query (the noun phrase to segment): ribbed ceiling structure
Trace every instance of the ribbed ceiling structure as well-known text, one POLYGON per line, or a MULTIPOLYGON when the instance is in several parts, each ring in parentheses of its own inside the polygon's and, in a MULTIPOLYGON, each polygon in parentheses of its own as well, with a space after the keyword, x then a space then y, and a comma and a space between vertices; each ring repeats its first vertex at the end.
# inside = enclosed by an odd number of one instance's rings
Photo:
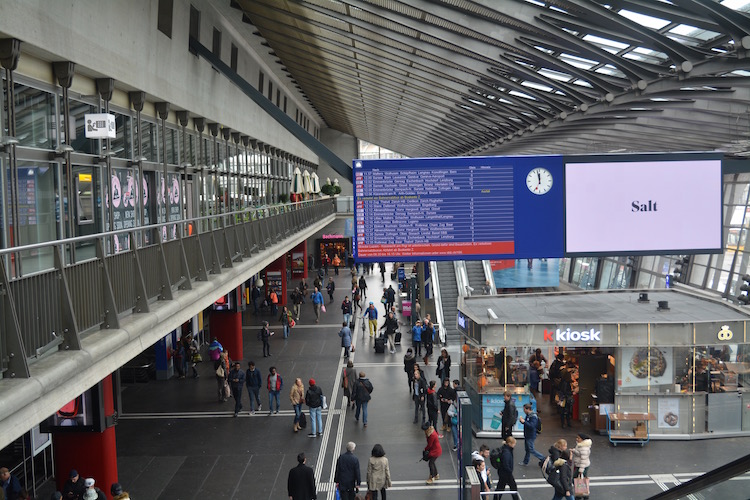
POLYGON ((748 0, 612 0, 608 1, 576 0, 533 1, 527 0, 233 0, 285 69, 322 117, 328 127, 411 157, 659 151, 724 151, 731 156, 750 156, 750 21, 748 0))

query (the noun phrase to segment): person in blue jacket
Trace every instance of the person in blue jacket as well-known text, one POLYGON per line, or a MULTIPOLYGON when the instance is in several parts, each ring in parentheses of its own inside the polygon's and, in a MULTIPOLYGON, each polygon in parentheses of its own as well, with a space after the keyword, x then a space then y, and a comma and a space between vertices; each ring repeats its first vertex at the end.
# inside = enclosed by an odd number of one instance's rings
POLYGON ((316 317, 316 323, 319 323, 321 309, 324 303, 324 299, 322 294, 316 286, 314 291, 311 295, 312 305, 313 303, 314 310, 316 317))
POLYGON ((532 410, 532 406, 530 403, 526 403, 523 408, 524 412, 526 416, 519 419, 523 425, 524 433, 524 438, 525 456, 521 465, 528 465, 530 458, 530 454, 542 460, 546 457, 534 449, 534 444, 537 437, 537 430, 539 421, 539 417, 532 410))
POLYGON ((257 404, 257 411, 261 411, 261 404, 259 396, 260 390, 262 386, 262 378, 260 372, 256 367, 254 361, 249 361, 248 366, 248 370, 246 370, 246 385, 250 401, 250 413, 255 414, 255 407, 257 404))
POLYGON ((375 307, 373 302, 370 302, 368 307, 362 317, 368 319, 370 337, 372 337, 377 330, 378 316, 378 312, 375 307))
POLYGON ((241 368, 241 364, 239 361, 235 361, 232 369, 229 374, 228 379, 233 397, 235 401, 234 417, 237 417, 242 408, 241 399, 242 401, 242 391, 245 380, 245 373, 241 368))
POLYGON ((421 340, 422 336, 422 322, 418 319, 412 329, 412 342, 414 354, 416 358, 421 358, 422 354, 422 344, 421 340))

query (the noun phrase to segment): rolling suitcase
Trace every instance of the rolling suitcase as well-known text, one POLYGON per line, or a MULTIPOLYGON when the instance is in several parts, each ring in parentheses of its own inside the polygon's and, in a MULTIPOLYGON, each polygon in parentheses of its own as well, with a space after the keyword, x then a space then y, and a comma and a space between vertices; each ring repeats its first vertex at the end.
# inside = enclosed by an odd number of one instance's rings
POLYGON ((397 331, 395 335, 394 341, 395 345, 400 345, 401 343, 401 339, 402 335, 400 331, 397 331))
POLYGON ((385 351, 385 347, 386 341, 384 337, 380 336, 375 338, 374 344, 375 352, 378 353, 383 354, 385 351))

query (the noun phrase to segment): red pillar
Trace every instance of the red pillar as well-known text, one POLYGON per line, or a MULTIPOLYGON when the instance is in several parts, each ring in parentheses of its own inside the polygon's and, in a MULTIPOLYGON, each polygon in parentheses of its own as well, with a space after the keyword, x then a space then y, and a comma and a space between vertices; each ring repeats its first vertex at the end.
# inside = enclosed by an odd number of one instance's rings
POLYGON ((241 360, 243 356, 242 317, 241 312, 219 311, 212 311, 210 318, 210 334, 211 338, 217 338, 229 355, 229 358, 233 360, 241 360))
MULTIPOLYGON (((98 487, 103 491, 108 494, 112 483, 118 482, 116 442, 115 427, 110 427, 102 432, 62 432, 53 434, 54 455, 56 474, 57 489, 61 491, 68 478, 68 474, 71 469, 76 469, 79 473, 81 481, 89 477, 94 478, 98 487)), ((114 409, 112 377, 109 375, 101 381, 103 394, 102 405, 105 417, 113 415, 114 409)))

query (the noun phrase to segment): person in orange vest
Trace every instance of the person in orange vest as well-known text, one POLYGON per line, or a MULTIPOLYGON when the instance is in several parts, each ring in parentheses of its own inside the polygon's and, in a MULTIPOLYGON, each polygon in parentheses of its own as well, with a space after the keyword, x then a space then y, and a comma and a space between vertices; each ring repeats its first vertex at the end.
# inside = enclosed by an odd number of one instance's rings
POLYGON ((275 316, 278 312, 278 304, 279 302, 277 293, 272 289, 269 296, 270 301, 272 309, 271 313, 275 316))

